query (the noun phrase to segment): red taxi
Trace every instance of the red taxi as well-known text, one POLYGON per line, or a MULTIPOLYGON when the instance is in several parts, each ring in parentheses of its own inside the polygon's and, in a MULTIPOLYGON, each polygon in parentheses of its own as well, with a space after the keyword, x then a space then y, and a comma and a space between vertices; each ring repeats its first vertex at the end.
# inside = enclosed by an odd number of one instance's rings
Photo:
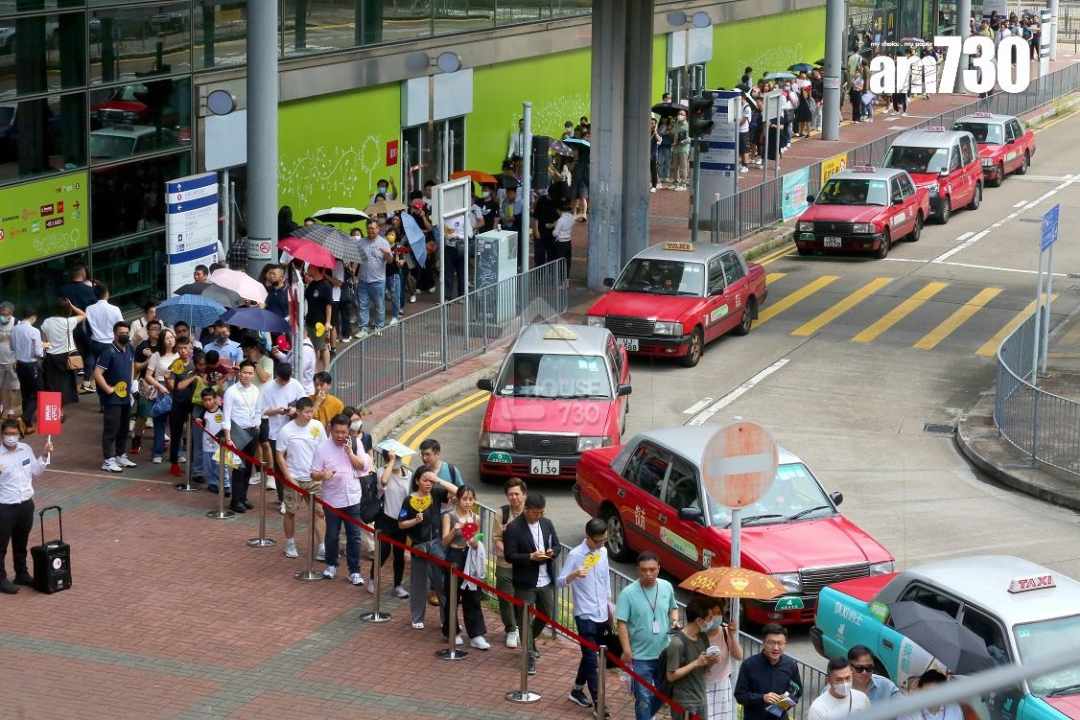
POLYGON ((765 272, 759 265, 748 263, 736 249, 712 244, 694 244, 683 242, 668 242, 647 248, 633 257, 616 279, 605 278, 605 285, 611 289, 588 309, 586 321, 589 326, 607 328, 630 353, 656 357, 680 358, 683 365, 693 368, 700 360, 705 344, 731 331, 739 335, 746 335, 767 295, 765 272))
POLYGON ((954 123, 953 130, 971 132, 978 146, 978 153, 986 182, 995 187, 1000 185, 1007 175, 1014 172, 1021 175, 1026 174, 1032 157, 1035 152, 1035 134, 1029 129, 1025 129, 1016 117, 986 113, 976 113, 961 118, 954 123))
MULTIPOLYGON (((589 515, 606 519, 609 527, 608 551, 614 558, 626 560, 643 550, 656 551, 665 570, 681 579, 707 567, 726 565, 730 557, 730 509, 713 502, 704 489, 700 471, 704 449, 717 427, 705 425, 658 429, 636 435, 620 448, 605 448, 582 453, 573 494, 579 506, 589 515)), ((788 591, 781 598, 743 603, 749 621, 759 623, 812 624, 819 593, 824 586, 853 578, 894 572, 894 557, 872 537, 836 510, 844 498, 837 492, 827 493, 804 462, 781 448, 777 475, 771 488, 760 500, 742 510, 741 565, 771 575, 788 591)))
POLYGON ((946 131, 942 126, 924 129, 907 131, 898 136, 886 154, 883 163, 884 167, 906 170, 917 186, 928 190, 936 219, 943 224, 947 222, 954 210, 965 206, 973 210, 979 207, 982 197, 982 168, 974 138, 971 133, 964 131, 946 131))
POLYGON ((477 388, 491 392, 480 428, 479 445, 479 469, 482 481, 495 481, 511 477, 572 481, 575 477, 579 456, 583 450, 618 445, 624 428, 631 386, 629 365, 625 350, 617 345, 610 330, 579 325, 557 325, 540 323, 527 326, 519 335, 494 379, 480 379, 477 388))
POLYGON ((798 219, 794 238, 798 252, 802 255, 818 252, 873 251, 878 258, 885 258, 894 242, 906 237, 918 242, 925 221, 931 211, 928 190, 916 187, 908 173, 902 170, 862 167, 843 170, 831 177, 822 187, 818 197, 808 196, 811 205, 798 219))

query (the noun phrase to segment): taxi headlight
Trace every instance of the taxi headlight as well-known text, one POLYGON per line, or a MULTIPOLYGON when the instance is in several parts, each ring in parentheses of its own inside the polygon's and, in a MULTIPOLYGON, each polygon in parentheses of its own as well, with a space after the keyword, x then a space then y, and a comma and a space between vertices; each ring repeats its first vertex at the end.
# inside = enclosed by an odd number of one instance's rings
POLYGON ((882 575, 894 572, 895 568, 895 561, 888 561, 886 562, 874 563, 869 566, 869 575, 882 575))
POLYGON ((677 336, 682 334, 682 328, 681 323, 675 322, 657 321, 654 326, 654 334, 658 335, 677 336))
POLYGON ((784 587, 785 591, 792 593, 796 593, 801 592, 801 583, 799 573, 775 573, 770 576, 784 587))
POLYGON ((800 232, 813 232, 814 228, 814 223, 809 221, 801 221, 797 223, 797 230, 800 232))
POLYGON ((586 325, 592 327, 604 327, 605 325, 606 318, 602 316, 590 316, 592 315, 586 317, 586 325))
POLYGON ((605 447, 611 444, 610 438, 603 436, 579 436, 577 444, 577 448, 578 452, 586 450, 605 447))
POLYGON ((994 163, 992 159, 990 158, 986 158, 982 159, 981 163, 983 167, 993 167, 994 163))
POLYGON ((874 232, 874 228, 873 224, 869 223, 853 223, 853 232, 857 234, 871 234, 874 232))
POLYGON ((514 447, 514 437, 512 433, 506 433, 486 432, 481 434, 480 445, 487 448, 505 450, 512 450, 514 447))

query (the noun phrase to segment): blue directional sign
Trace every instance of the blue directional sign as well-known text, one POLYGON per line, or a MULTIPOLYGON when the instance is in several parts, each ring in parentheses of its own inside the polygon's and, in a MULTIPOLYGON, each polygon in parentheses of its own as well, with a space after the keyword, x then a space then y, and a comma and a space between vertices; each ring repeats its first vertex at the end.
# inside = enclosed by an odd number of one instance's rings
POLYGON ((1046 251, 1056 242, 1058 235, 1060 205, 1056 205, 1043 215, 1042 222, 1041 242, 1040 246, 1042 251, 1046 251))

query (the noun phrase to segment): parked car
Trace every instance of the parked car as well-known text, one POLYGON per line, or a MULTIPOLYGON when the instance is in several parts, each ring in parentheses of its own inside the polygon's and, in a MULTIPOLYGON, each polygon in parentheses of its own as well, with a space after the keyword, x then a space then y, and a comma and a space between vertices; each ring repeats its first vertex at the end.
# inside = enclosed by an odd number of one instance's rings
MULTIPOLYGON (((620 448, 608 447, 582 453, 573 494, 579 506, 589 515, 606 519, 609 526, 608 553, 624 561, 647 549, 657 552, 666 571, 681 579, 712 565, 727 565, 730 557, 730 510, 710 499, 702 483, 701 468, 705 445, 718 428, 705 425, 658 429, 636 435, 620 448)), ((820 588, 847 579, 893 572, 894 557, 868 534, 837 511, 844 497, 838 492, 828 493, 803 461, 787 450, 781 450, 776 478, 769 492, 742 512, 741 566, 772 575, 789 592, 782 598, 744 603, 747 619, 756 623, 808 624, 813 622, 820 588)))
POLYGON ((694 244, 683 242, 667 242, 643 250, 630 260, 617 279, 607 278, 604 284, 611 289, 589 308, 586 319, 588 326, 607 327, 630 353, 656 357, 680 358, 683 365, 693 367, 699 362, 705 345, 730 331, 740 336, 748 333, 760 307, 767 299, 767 290, 764 269, 749 262, 734 248, 711 244, 694 244))
POLYGON ((943 224, 947 223, 954 210, 965 206, 973 210, 979 207, 982 197, 982 168, 974 138, 970 132, 946 130, 941 126, 908 131, 898 136, 886 153, 883 163, 885 167, 907 170, 917 186, 928 190, 936 219, 943 224))
POLYGON ((798 218, 795 234, 795 244, 801 256, 815 252, 874 252, 879 259, 887 257, 892 244, 905 237, 914 242, 919 241, 925 220, 931 213, 929 192, 924 188, 916 187, 910 175, 904 170, 884 168, 861 167, 843 170, 828 179, 817 196, 808 196, 811 206, 798 218))
POLYGON ((992 186, 1000 186, 1007 175, 1014 172, 1021 175, 1026 174, 1035 151, 1035 135, 1031 130, 1024 128, 1017 117, 987 113, 976 113, 961 118, 953 124, 953 129, 971 132, 976 141, 985 181, 992 186))
POLYGON ((480 380, 477 387, 491 392, 481 424, 479 440, 479 472, 484 481, 515 477, 573 481, 581 451, 620 444, 631 390, 629 364, 625 350, 617 345, 613 335, 605 328, 540 323, 529 325, 521 332, 502 364, 495 380, 480 380))
POLYGON ((177 142, 176 132, 166 128, 157 129, 151 126, 129 125, 115 125, 90 132, 90 159, 98 161, 120 159, 137 154, 174 146, 177 142))

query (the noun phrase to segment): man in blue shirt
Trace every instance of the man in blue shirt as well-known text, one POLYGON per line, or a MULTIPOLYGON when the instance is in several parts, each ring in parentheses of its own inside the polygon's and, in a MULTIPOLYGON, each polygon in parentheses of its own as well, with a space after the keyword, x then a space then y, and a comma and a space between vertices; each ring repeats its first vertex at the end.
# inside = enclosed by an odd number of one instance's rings
POLYGON ((863 645, 854 645, 848 652, 847 657, 853 672, 852 679, 853 687, 867 695, 871 703, 875 703, 889 700, 900 692, 898 687, 888 678, 874 673, 874 661, 870 649, 863 645))
MULTIPOLYGON (((594 517, 586 523, 584 540, 569 553, 557 580, 558 587, 570 586, 576 627, 578 635, 600 646, 606 625, 610 622, 609 607, 610 588, 609 569, 605 544, 607 540, 607 521, 594 517)), ((583 707, 591 707, 597 704, 597 657, 595 652, 581 645, 582 654, 573 688, 568 696, 571 701, 583 707), (589 697, 583 692, 587 683, 589 691, 589 697)))
POLYGON ((101 397, 103 412, 102 450, 105 459, 101 469, 119 474, 126 467, 135 467, 135 463, 128 458, 126 452, 130 417, 132 384, 134 365, 134 353, 130 345, 130 327, 127 321, 120 320, 113 325, 113 342, 97 356, 94 371, 94 379, 101 397))
POLYGON ((238 367, 240 363, 244 360, 243 351, 240 345, 236 342, 231 340, 229 327, 225 322, 218 320, 213 327, 214 333, 214 340, 206 346, 205 350, 213 350, 217 351, 220 359, 227 362, 234 367, 238 367))
POLYGON ((762 652, 747 659, 741 664, 734 694, 735 699, 743 707, 743 720, 786 720, 788 703, 797 704, 802 692, 799 668, 795 660, 784 653, 787 641, 787 629, 778 624, 768 623, 762 629, 763 642, 762 652))

